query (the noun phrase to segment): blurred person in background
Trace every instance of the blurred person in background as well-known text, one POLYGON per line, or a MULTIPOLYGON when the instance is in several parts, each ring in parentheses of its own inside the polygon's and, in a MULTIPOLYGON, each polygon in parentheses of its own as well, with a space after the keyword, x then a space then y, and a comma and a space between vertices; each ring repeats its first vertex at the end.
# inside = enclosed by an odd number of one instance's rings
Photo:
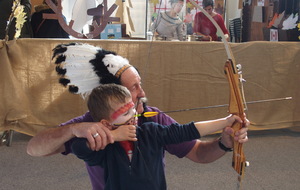
POLYGON ((183 22, 179 17, 178 15, 182 9, 184 2, 183 0, 170 0, 171 7, 170 11, 167 11, 159 14, 156 20, 154 20, 154 21, 150 27, 150 30, 156 37, 161 38, 164 40, 178 40, 182 41, 183 39, 184 28, 185 26, 183 22))
MULTIPOLYGON (((194 24, 194 33, 201 36, 201 40, 204 41, 220 41, 220 40, 217 35, 217 29, 213 24, 206 16, 203 12, 199 12, 195 15, 194 24)), ((203 0, 203 8, 216 22, 220 27, 225 35, 225 36, 228 41, 229 33, 224 23, 222 16, 214 11, 214 1, 212 0, 203 0)))
MULTIPOLYGON (((32 15, 31 22, 32 29, 34 38, 69 38, 69 34, 61 27, 58 20, 56 19, 45 19, 43 18, 43 14, 54 14, 54 12, 47 4, 45 0, 44 0, 42 4, 40 5, 35 6, 35 11, 32 15)), ((52 1, 56 6, 57 4, 57 0, 52 0, 52 1)))

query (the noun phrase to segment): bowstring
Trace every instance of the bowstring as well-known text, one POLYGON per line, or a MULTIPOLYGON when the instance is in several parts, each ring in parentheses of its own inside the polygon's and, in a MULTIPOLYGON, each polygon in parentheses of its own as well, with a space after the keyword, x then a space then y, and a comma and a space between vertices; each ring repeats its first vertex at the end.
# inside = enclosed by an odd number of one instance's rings
MULTIPOLYGON (((150 60, 151 52, 154 39, 154 35, 158 25, 158 18, 160 14, 162 2, 162 0, 160 0, 159 6, 158 9, 157 17, 154 23, 153 23, 155 27, 153 31, 154 31, 153 36, 152 34, 152 38, 150 42, 147 54, 147 58, 145 63, 144 66, 143 76, 142 77, 144 81, 146 81, 147 73, 148 68, 150 60)), ((156 7, 156 4, 155 5, 156 7)))
POLYGON ((226 39, 224 32, 222 31, 220 27, 212 17, 202 8, 194 1, 193 0, 189 0, 196 8, 200 9, 203 13, 213 24, 217 29, 219 33, 220 31, 222 41, 224 44, 225 48, 228 58, 229 59, 233 60, 234 58, 232 54, 232 52, 228 42, 226 39))
MULTIPOLYGON (((201 7, 194 1, 193 0, 189 0, 196 8, 200 9, 203 13, 213 24, 217 29, 220 34, 221 34, 221 38, 223 43, 225 47, 226 52, 228 59, 231 59, 233 63, 236 63, 233 55, 231 47, 229 45, 228 41, 227 41, 224 33, 220 27, 212 17, 211 15, 210 15, 201 7)), ((240 86, 241 93, 244 106, 244 110, 248 110, 245 97, 244 89, 243 85, 243 81, 242 74, 239 74, 240 86)))
POLYGON ((242 76, 242 73, 239 74, 240 85, 240 89, 243 102, 244 106, 244 111, 247 111, 248 110, 247 103, 245 96, 244 89, 244 85, 243 84, 244 80, 242 76))
MULTIPOLYGON (((196 8, 200 9, 203 13, 213 24, 217 29, 220 34, 221 34, 221 38, 223 43, 224 44, 228 59, 232 60, 233 64, 234 62, 234 67, 236 67, 235 60, 231 49, 223 31, 222 31, 220 27, 212 17, 211 15, 210 15, 194 1, 193 0, 189 0, 196 8)), ((237 73, 239 74, 240 85, 241 85, 240 89, 242 97, 242 100, 244 103, 246 109, 246 104, 243 87, 241 73, 237 73)), ((240 189, 241 187, 241 182, 242 181, 238 180, 237 185, 237 189, 240 189)), ((237 68, 233 68, 236 70, 237 70, 237 68)))
MULTIPOLYGON (((232 52, 231 48, 226 38, 224 33, 220 27, 212 17, 201 7, 194 1, 193 0, 189 0, 195 7, 202 11, 205 16, 210 20, 217 29, 220 34, 221 34, 221 38, 225 48, 228 59, 231 59, 235 64, 235 59, 232 52)), ((162 4, 162 0, 160 0, 158 10, 157 17, 154 23, 153 23, 155 27, 153 31, 154 31, 153 36, 149 45, 146 62, 145 62, 144 66, 143 77, 145 82, 147 77, 147 72, 149 65, 152 48, 154 39, 154 35, 157 27, 162 4)), ((240 84, 240 88, 243 102, 244 106, 244 110, 248 110, 244 91, 242 74, 239 75, 240 84)), ((156 3, 155 6, 157 5, 156 3)))

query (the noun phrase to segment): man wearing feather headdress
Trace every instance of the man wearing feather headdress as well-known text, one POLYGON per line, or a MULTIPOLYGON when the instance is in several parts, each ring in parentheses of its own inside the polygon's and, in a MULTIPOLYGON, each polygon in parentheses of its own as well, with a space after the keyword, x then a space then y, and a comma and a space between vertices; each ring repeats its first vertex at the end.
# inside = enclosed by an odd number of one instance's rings
MULTIPOLYGON (((138 113, 142 113, 146 111, 153 111, 160 112, 158 108, 147 106, 143 100, 145 97, 145 93, 141 85, 141 78, 137 70, 129 64, 128 60, 110 51, 97 47, 86 44, 81 44, 74 43, 58 45, 54 50, 54 56, 57 66, 56 70, 61 76, 60 81, 64 86, 68 86, 70 92, 80 94, 84 96, 92 91, 92 89, 102 84, 114 83, 123 85, 129 90, 134 104, 138 113)), ((83 115, 73 119, 55 128, 47 129, 39 133, 29 141, 27 149, 28 154, 35 156, 42 156, 55 154, 57 153, 68 154, 72 152, 71 147, 75 137, 86 138, 91 149, 97 151, 105 148, 107 144, 113 143, 116 140, 109 130, 100 123, 93 120, 89 111, 83 115)), ((189 141, 180 144, 168 145, 164 147, 169 153, 175 155, 180 158, 186 157, 195 162, 200 163, 207 163, 212 162, 223 156, 226 152, 231 150, 233 143, 231 136, 233 130, 228 126, 222 131, 222 137, 209 142, 205 142, 198 140, 189 141)), ((104 189, 104 176, 103 169, 99 166, 87 166, 93 189, 104 189)), ((162 113, 150 118, 138 117, 138 123, 139 127, 143 122, 152 121, 164 125, 169 125, 177 122, 166 114, 162 113)), ((247 133, 249 122, 246 122, 246 126, 234 134, 234 140, 244 143, 248 141, 247 133)))

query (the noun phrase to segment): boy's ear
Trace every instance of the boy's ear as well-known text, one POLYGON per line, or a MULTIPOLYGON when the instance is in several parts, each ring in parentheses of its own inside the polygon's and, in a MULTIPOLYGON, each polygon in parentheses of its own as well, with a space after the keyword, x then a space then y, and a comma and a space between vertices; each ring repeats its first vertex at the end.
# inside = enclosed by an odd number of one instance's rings
POLYGON ((111 130, 112 130, 112 126, 110 122, 104 119, 103 118, 100 122, 106 127, 111 130))

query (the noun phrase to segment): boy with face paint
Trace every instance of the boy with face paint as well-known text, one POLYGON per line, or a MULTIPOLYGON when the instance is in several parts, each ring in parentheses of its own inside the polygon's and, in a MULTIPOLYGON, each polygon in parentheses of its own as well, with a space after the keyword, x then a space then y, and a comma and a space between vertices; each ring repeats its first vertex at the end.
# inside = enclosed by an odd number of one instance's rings
POLYGON ((140 126, 136 126, 136 110, 132 101, 130 92, 127 88, 120 85, 112 84, 106 84, 96 87, 91 93, 88 100, 88 107, 92 116, 95 121, 99 121, 105 126, 112 131, 114 137, 119 140, 126 139, 130 139, 130 141, 117 142, 107 145, 105 149, 98 151, 94 151, 89 148, 86 138, 76 138, 72 145, 72 150, 77 157, 83 160, 91 166, 98 165, 104 168, 105 189, 112 190, 129 189, 134 190, 147 189, 152 190, 154 189, 159 190, 167 189, 162 158, 163 150, 163 146, 170 144, 179 143, 199 138, 208 134, 221 130, 226 127, 231 125, 235 122, 243 122, 240 118, 232 115, 222 119, 200 122, 192 122, 184 125, 174 124, 167 126, 162 125, 152 122, 145 123, 140 126))
POLYGON ((170 11, 167 11, 159 14, 157 19, 154 21, 150 27, 150 30, 158 37, 168 40, 172 40, 176 39, 182 41, 183 39, 183 35, 184 25, 182 21, 179 17, 178 15, 182 9, 184 2, 183 0, 170 0, 171 7, 170 11))

